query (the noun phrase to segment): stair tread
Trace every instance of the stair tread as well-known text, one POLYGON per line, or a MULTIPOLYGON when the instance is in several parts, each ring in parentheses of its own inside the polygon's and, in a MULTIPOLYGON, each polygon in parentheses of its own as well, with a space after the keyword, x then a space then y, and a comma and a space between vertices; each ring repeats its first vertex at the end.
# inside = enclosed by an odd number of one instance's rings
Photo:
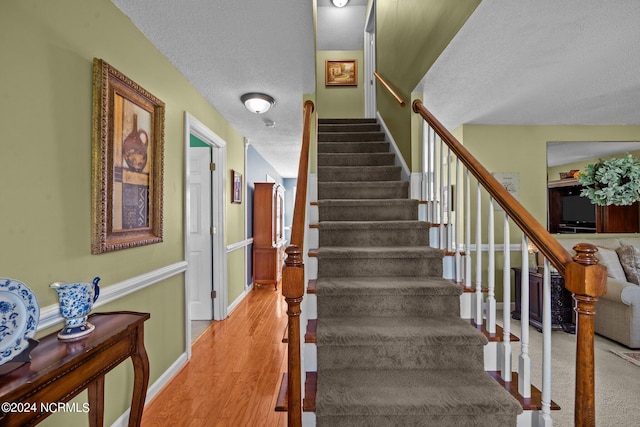
POLYGON ((318 391, 316 403, 317 412, 335 415, 443 415, 482 415, 488 412, 505 412, 515 415, 522 412, 522 408, 512 396, 484 371, 435 369, 417 370, 397 370, 363 369, 361 370, 327 370, 318 377, 318 391))
POLYGON ((323 230, 346 229, 363 229, 367 230, 376 229, 412 229, 416 228, 419 229, 428 228, 431 224, 425 221, 413 220, 383 221, 320 221, 318 224, 319 228, 323 230))
POLYGON ((409 276, 405 277, 326 277, 317 279, 317 294, 326 295, 362 295, 371 294, 383 296, 386 295, 449 295, 458 296, 462 294, 461 287, 446 279, 435 277, 414 277, 409 276))
POLYGON ((329 258, 333 258, 337 257, 350 259, 363 258, 442 258, 443 254, 442 250, 426 246, 334 246, 325 246, 318 248, 318 257, 329 258))
POLYGON ((410 206, 414 205, 418 206, 418 201, 414 199, 322 199, 318 201, 319 206, 389 206, 406 205, 410 206))
POLYGON ((317 120, 319 124, 329 124, 350 123, 377 123, 377 119, 373 118, 321 118, 317 120))
POLYGON ((413 345, 432 345, 467 346, 472 345, 483 346, 488 342, 486 338, 474 328, 470 328, 468 323, 457 317, 453 316, 446 318, 414 317, 383 318, 377 317, 334 317, 322 319, 316 333, 316 339, 319 346, 362 345, 397 345, 402 342, 409 342, 413 345))
POLYGON ((350 187, 354 186, 361 187, 382 187, 403 186, 407 186, 410 184, 406 181, 340 181, 336 182, 330 181, 328 182, 319 182, 318 185, 332 186, 341 187, 350 187))

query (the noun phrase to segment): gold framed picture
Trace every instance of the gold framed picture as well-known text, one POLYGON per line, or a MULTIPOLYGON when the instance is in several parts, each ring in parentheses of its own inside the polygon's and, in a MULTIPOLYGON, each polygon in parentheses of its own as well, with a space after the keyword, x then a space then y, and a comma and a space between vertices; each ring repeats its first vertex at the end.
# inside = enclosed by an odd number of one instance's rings
POLYGON ((163 160, 165 107, 164 103, 103 60, 95 58, 93 65, 92 191, 92 253, 97 254, 163 242, 163 160))
POLYGON ((357 86, 357 60, 353 59, 346 60, 325 60, 325 86, 357 86))

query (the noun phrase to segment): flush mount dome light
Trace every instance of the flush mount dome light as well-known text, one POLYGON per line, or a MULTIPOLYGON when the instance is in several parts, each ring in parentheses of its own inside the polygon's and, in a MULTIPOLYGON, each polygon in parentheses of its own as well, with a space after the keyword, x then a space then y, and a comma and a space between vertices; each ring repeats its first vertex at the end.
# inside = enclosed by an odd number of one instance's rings
POLYGON ((268 95, 261 93, 249 93, 242 95, 240 99, 248 110, 257 114, 262 114, 269 110, 275 103, 274 98, 268 95))
POLYGON ((346 6, 349 0, 331 0, 334 6, 335 6, 339 8, 346 6))

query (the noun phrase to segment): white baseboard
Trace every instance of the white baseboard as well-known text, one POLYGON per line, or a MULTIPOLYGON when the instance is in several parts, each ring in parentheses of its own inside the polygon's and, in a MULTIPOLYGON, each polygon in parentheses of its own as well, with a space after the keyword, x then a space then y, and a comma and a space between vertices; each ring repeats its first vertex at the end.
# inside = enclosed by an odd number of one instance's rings
POLYGON ((404 181, 410 181, 410 177, 411 173, 409 168, 404 159, 391 133, 385 123, 378 111, 377 118, 383 129, 390 144, 391 153, 392 151, 395 155, 395 164, 401 166, 401 179, 404 181))
MULTIPOLYGON (((187 353, 182 353, 176 361, 147 389, 147 395, 145 401, 145 407, 160 391, 178 372, 188 361, 187 353)), ((128 424, 130 409, 129 407, 112 425, 112 427, 126 427, 128 424)))
POLYGON ((231 314, 231 313, 240 303, 248 294, 248 293, 253 287, 252 285, 251 287, 246 289, 228 306, 227 311, 227 315, 231 314))

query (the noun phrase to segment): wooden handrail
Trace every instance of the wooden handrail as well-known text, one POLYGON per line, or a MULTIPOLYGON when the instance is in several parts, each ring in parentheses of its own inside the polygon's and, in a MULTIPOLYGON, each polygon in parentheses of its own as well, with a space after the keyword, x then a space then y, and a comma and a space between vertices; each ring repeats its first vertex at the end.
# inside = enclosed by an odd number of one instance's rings
POLYGON ((300 307, 304 293, 304 265, 302 259, 304 244, 304 236, 309 156, 309 149, 311 138, 311 120, 315 105, 310 101, 305 101, 303 108, 303 134, 297 181, 291 238, 291 244, 286 250, 287 255, 282 275, 282 291, 288 306, 287 312, 288 318, 288 345, 287 354, 288 364, 287 387, 287 407, 288 427, 300 427, 302 423, 302 412, 301 383, 302 379, 300 349, 300 307))
POLYGON ((297 189, 295 199, 291 238, 291 245, 297 246, 302 252, 304 240, 304 226, 306 207, 307 184, 311 130, 311 126, 312 114, 314 110, 314 105, 312 101, 308 100, 304 103, 303 110, 303 127, 302 142, 297 181, 297 189))
POLYGON ((573 295, 577 317, 576 384, 574 419, 575 425, 580 427, 595 426, 594 347, 594 327, 595 305, 599 297, 607 292, 607 276, 606 267, 599 264, 595 254, 598 248, 589 244, 579 244, 574 247, 576 255, 572 258, 568 251, 514 198, 424 106, 420 100, 414 100, 413 111, 420 114, 423 118, 491 196, 528 237, 538 249, 565 278, 565 286, 573 295))
POLYGON ((391 87, 378 73, 374 71, 373 73, 376 78, 383 86, 394 98, 400 105, 401 107, 405 107, 405 102, 391 87))
POLYGON ((497 180, 434 116, 426 109, 420 100, 414 100, 413 105, 413 111, 421 115, 473 175, 527 236, 538 249, 553 265, 563 276, 567 264, 573 261, 568 251, 552 236, 547 232, 546 228, 539 223, 497 180))

